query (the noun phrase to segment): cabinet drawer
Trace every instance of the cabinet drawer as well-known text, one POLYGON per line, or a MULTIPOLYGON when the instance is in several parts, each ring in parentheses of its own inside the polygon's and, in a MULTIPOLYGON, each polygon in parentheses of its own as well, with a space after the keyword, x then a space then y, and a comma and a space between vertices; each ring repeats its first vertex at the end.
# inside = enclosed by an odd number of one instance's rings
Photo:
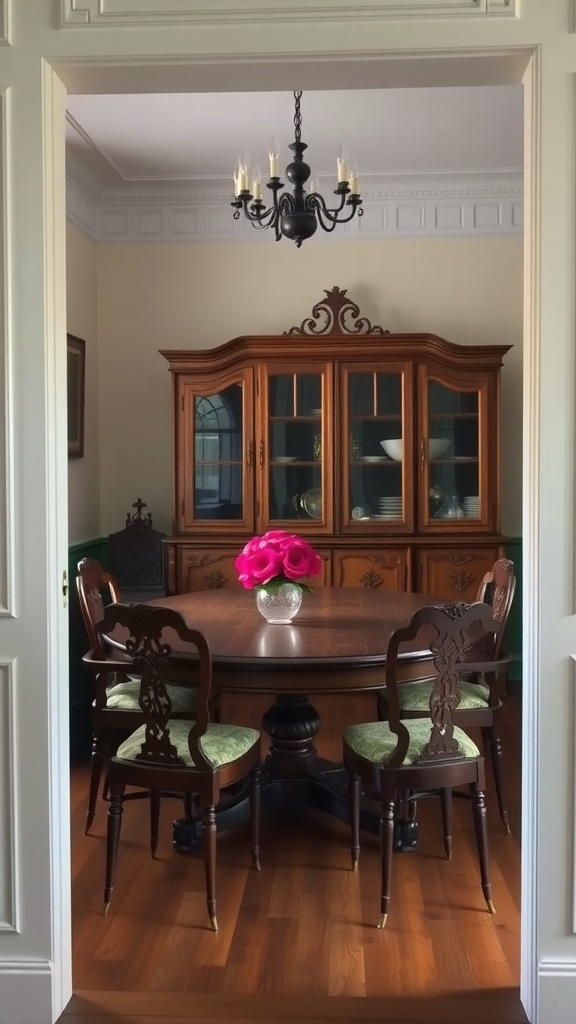
POLYGON ((382 588, 387 590, 406 591, 410 577, 410 549, 398 547, 374 551, 373 549, 335 550, 333 554, 333 582, 335 586, 353 587, 382 588))
POLYGON ((177 593, 184 593, 201 590, 228 588, 241 588, 238 578, 238 572, 234 564, 240 549, 237 545, 234 549, 224 549, 208 550, 204 548, 180 548, 178 552, 177 593))
POLYGON ((465 548, 464 547, 419 549, 419 566, 420 592, 444 599, 458 601, 475 601, 480 582, 485 573, 491 569, 495 561, 504 554, 504 549, 498 546, 491 547, 465 548))

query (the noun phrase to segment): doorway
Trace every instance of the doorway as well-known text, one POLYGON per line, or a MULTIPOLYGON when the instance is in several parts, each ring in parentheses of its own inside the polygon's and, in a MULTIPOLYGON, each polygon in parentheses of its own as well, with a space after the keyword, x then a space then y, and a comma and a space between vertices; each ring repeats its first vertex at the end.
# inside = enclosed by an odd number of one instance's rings
MULTIPOLYGON (((226 69, 227 73, 231 74, 234 79, 234 76, 245 72, 245 68, 241 69, 237 66, 231 64, 229 68, 226 69)), ((178 74, 178 70, 173 68, 171 69, 168 65, 167 70, 167 80, 173 78, 173 76, 178 74)), ((368 68, 368 63, 363 66, 360 62, 360 70, 369 71, 371 75, 375 74, 375 68, 373 67, 368 68)), ((441 70, 439 66, 440 61, 439 61, 433 72, 434 76, 441 76, 441 70)), ((275 88, 279 87, 277 83, 278 79, 277 72, 279 67, 275 66, 274 71, 275 88)), ((65 72, 58 72, 61 73, 61 77, 66 81, 66 76, 65 72)), ((336 68, 331 69, 333 74, 336 75, 337 73, 336 68)), ((294 72, 293 68, 288 74, 293 76, 294 72)), ((78 74, 78 68, 76 68, 75 71, 76 77, 78 74)), ((108 67, 105 73, 109 74, 110 70, 108 67)), ((196 69, 197 73, 200 74, 201 70, 196 69)), ((326 69, 324 69, 322 73, 326 74, 326 69)), ((340 84, 343 78, 339 77, 340 84)), ((260 65, 260 72, 262 69, 262 65, 260 65)), ((304 68, 309 72, 311 70, 304 68)), ((302 70, 300 67, 300 74, 302 70)), ((527 884, 525 880, 525 887, 527 884)), ((525 956, 525 963, 527 963, 525 956)), ((474 64, 474 61, 471 62, 474 64)), ((526 895, 526 888, 525 893, 526 895)))

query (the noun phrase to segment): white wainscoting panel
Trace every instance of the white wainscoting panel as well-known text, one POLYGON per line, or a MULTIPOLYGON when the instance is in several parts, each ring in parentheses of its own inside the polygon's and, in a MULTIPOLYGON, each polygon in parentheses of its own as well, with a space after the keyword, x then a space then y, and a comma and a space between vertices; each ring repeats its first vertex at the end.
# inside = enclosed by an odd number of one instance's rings
POLYGON ((12 333, 9 308, 8 267, 10 262, 9 243, 9 213, 10 207, 6 169, 8 165, 8 112, 7 93, 0 94, 0 393, 2 397, 0 415, 0 617, 13 615, 14 585, 14 564, 13 559, 14 545, 12 537, 13 520, 12 509, 13 487, 12 469, 13 465, 11 441, 12 403, 10 367, 10 354, 12 333))
POLYGON ((16 862, 17 837, 15 832, 17 823, 15 789, 15 751, 14 678, 14 661, 4 660, 0 665, 0 839, 0 932, 13 932, 18 930, 16 862))
POLYGON ((517 17, 518 0, 356 0, 352 3, 348 0, 254 0, 241 5, 233 0, 62 0, 60 25, 65 28, 130 26, 134 27, 168 25, 176 23, 251 22, 262 24, 273 22, 318 21, 332 19, 357 21, 361 18, 398 19, 498 16, 517 17))

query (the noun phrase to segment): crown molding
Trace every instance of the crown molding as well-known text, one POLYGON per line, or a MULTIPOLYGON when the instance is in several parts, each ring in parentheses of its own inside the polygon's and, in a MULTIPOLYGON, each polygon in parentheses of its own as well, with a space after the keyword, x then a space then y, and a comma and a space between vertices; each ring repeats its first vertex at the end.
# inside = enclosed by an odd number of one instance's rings
POLYGON ((334 20, 355 22, 359 19, 402 19, 464 17, 472 18, 501 16, 518 17, 517 9, 519 0, 364 0, 351 4, 349 0, 291 0, 248 0, 239 10, 239 5, 228 0, 115 0, 108 0, 105 5, 99 0, 61 0, 60 28, 129 27, 154 27, 178 24, 242 23, 306 22, 334 20))
MULTIPOLYGON (((378 238, 498 235, 522 234, 523 228, 523 184, 521 172, 507 174, 437 175, 375 181, 363 187, 363 215, 338 228, 338 237, 357 240, 378 238)), ((69 220, 95 241, 104 244, 134 244, 250 241, 258 245, 271 238, 266 231, 257 231, 245 220, 233 221, 230 194, 224 185, 213 184, 210 188, 194 186, 184 191, 161 189, 104 192, 99 195, 87 185, 69 175, 67 181, 67 215, 69 220)))

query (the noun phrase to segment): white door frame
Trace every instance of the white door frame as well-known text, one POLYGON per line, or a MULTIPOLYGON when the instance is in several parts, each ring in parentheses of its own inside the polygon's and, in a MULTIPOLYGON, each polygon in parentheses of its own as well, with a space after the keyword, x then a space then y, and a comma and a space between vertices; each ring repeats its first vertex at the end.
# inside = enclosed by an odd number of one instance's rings
MULTIPOLYGON (((536 53, 532 53, 525 77, 526 192, 524 344, 524 461, 524 509, 537 509, 524 523, 523 544, 525 578, 536 580, 538 573, 538 455, 538 397, 540 334, 537 314, 540 290, 538 232, 539 200, 537 170, 540 158, 539 71, 536 53)), ((538 852, 538 815, 539 733, 537 727, 536 667, 539 662, 539 586, 524 587, 523 710, 524 751, 530 750, 530 758, 524 754, 522 796, 522 959, 521 998, 530 1021, 535 1022, 538 1002, 536 867, 538 852)), ((70 794, 62 788, 51 809, 51 820, 59 826, 52 831, 52 858, 55 865, 66 862, 70 794)), ((56 945, 63 960, 54 967, 62 979, 61 990, 66 991, 66 978, 71 976, 70 942, 71 924, 68 904, 64 900, 58 911, 54 908, 54 924, 61 941, 56 945)), ((47 199, 45 233, 49 246, 55 237, 53 210, 58 209, 64 171, 63 165, 45 185, 47 199)), ((49 87, 44 94, 44 119, 46 136, 50 137, 55 119, 61 115, 61 99, 49 87)), ((475 57, 475 50, 426 51, 425 57, 460 58, 475 57)), ((75 74, 98 63, 86 58, 75 58, 75 74)), ((56 301, 54 309, 54 331, 60 328, 65 312, 56 301)), ((52 497, 61 516, 65 515, 66 495, 60 492, 52 497)), ((484 56, 507 56, 499 47, 483 47, 479 53, 484 56)), ((65 69, 55 57, 51 62, 54 76, 66 78, 65 69)), ((342 58, 336 55, 322 55, 322 60, 337 64, 342 58)), ((225 57, 222 62, 232 66, 247 62, 225 57)), ((118 58, 118 64, 125 76, 130 63, 118 58)), ((114 68, 114 58, 106 60, 106 75, 114 68)), ((186 61, 191 66, 202 61, 191 57, 186 61)), ((136 66, 141 77, 144 64, 141 59, 136 66)), ((406 57, 417 60, 420 54, 416 51, 406 57)), ((182 68, 182 57, 173 62, 182 68)), ((517 62, 517 50, 509 58, 517 62)), ((358 65, 361 71, 362 60, 359 56, 358 65)), ((527 61, 531 50, 526 48, 527 61)), ((354 59, 347 54, 347 63, 354 59)), ((379 58, 371 54, 371 61, 379 58)))

